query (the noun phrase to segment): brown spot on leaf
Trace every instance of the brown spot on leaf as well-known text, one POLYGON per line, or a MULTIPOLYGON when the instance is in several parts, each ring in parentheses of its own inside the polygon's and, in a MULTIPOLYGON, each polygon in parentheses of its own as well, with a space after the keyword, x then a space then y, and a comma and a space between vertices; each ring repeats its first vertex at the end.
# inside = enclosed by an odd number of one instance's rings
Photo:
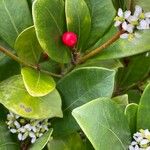
POLYGON ((28 113, 32 111, 33 110, 29 107, 27 107, 23 104, 20 104, 20 108, 24 110, 24 111, 28 113))

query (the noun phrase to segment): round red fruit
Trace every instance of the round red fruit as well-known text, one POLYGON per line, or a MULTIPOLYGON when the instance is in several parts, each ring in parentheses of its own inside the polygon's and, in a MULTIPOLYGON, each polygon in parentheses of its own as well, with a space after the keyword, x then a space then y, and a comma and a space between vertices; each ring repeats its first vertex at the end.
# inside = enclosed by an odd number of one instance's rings
POLYGON ((73 32, 65 32, 62 37, 62 41, 66 46, 70 47, 74 47, 76 45, 77 41, 77 35, 73 32))

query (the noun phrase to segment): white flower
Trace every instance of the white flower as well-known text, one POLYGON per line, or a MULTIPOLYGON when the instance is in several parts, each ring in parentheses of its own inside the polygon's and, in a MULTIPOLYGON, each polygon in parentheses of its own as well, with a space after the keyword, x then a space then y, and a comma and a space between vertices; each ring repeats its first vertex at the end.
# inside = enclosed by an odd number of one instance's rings
POLYGON ((126 19, 128 19, 131 14, 131 10, 130 12, 129 10, 124 12, 123 11, 120 7, 118 10, 118 16, 116 16, 114 20, 116 21, 114 25, 116 27, 120 26, 125 20, 126 19))
POLYGON ((131 11, 129 10, 127 11, 125 11, 124 16, 125 19, 128 19, 130 17, 131 13, 131 11))
POLYGON ((148 18, 150 18, 150 12, 146 12, 148 13, 145 13, 145 17, 148 18))
POLYGON ((130 147, 129 145, 129 150, 150 150, 150 135, 149 137, 150 133, 148 129, 145 130, 141 130, 133 135, 133 139, 136 141, 132 141, 130 147))
POLYGON ((141 15, 142 11, 142 7, 141 7, 137 5, 136 4, 135 9, 134 16, 137 17, 139 17, 141 15))
POLYGON ((138 27, 137 25, 137 29, 141 30, 150 29, 149 20, 142 20, 141 19, 140 24, 138 27))
POLYGON ((130 32, 128 33, 133 33, 134 27, 133 25, 129 24, 126 23, 128 22, 124 22, 122 25, 122 27, 124 30, 130 32))
POLYGON ((50 122, 49 124, 48 119, 41 120, 37 120, 31 119, 31 120, 24 118, 22 118, 22 117, 12 113, 11 111, 7 116, 7 120, 9 121, 6 122, 11 133, 16 133, 18 135, 18 139, 21 141, 23 141, 27 139, 28 137, 31 141, 31 143, 34 143, 35 142, 37 138, 41 137, 45 132, 49 130, 50 122))
POLYGON ((138 20, 139 18, 135 16, 131 16, 126 20, 133 25, 138 25, 138 20))

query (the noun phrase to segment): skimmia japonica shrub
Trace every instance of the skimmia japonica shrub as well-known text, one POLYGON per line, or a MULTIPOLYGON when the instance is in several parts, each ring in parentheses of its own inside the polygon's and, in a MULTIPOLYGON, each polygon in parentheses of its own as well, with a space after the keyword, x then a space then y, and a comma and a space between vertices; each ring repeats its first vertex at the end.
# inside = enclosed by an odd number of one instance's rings
POLYGON ((0 150, 95 150, 150 150, 150 47, 150 0, 33 0, 0 0, 0 150))

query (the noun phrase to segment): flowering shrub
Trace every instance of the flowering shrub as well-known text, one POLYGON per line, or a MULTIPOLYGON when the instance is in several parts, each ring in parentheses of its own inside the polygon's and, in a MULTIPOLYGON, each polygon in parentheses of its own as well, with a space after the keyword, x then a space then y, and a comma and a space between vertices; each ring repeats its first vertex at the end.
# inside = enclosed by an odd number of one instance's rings
POLYGON ((71 150, 150 150, 150 51, 150 9, 149 0, 64 0, 0 0, 0 150, 71 150))

